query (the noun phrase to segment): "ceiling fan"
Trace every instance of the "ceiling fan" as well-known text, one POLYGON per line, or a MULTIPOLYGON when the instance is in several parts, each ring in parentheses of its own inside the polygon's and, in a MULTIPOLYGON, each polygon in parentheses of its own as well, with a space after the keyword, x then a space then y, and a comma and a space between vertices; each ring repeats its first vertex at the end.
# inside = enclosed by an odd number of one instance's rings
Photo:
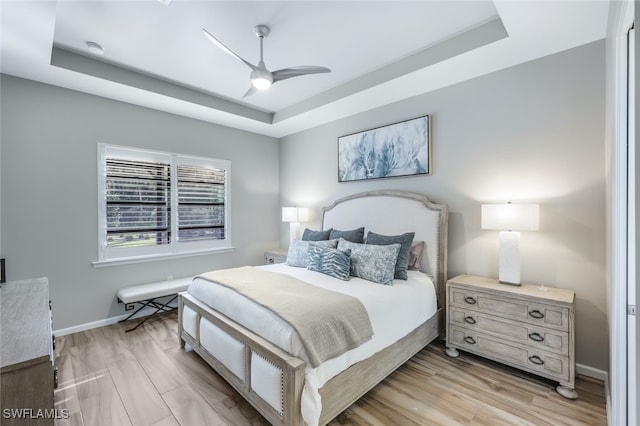
POLYGON ((250 75, 251 85, 247 92, 244 94, 243 98, 249 96, 259 90, 265 90, 275 83, 290 78, 319 73, 327 73, 332 71, 329 68, 317 66, 296 66, 277 70, 272 72, 267 69, 263 60, 263 41, 270 33, 270 28, 265 25, 257 25, 254 28, 255 35, 260 39, 260 62, 256 65, 252 64, 235 53, 227 47, 206 30, 203 27, 203 32, 208 39, 224 52, 248 66, 252 70, 250 75))

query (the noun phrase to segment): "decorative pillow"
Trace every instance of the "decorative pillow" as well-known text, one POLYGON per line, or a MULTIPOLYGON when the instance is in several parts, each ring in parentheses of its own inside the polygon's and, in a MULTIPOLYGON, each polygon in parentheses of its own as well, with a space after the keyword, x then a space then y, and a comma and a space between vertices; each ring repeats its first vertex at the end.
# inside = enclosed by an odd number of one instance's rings
POLYGON ((421 265, 421 261, 423 252, 425 245, 425 241, 414 241, 411 247, 409 257, 408 270, 415 270, 420 271, 421 265))
POLYGON ((407 270, 411 246, 415 233, 413 232, 405 233, 401 235, 387 236, 379 234, 369 231, 367 235, 366 243, 374 245, 388 245, 397 243, 401 245, 397 258, 395 269, 394 278, 398 279, 407 280, 407 270))
POLYGON ((337 239, 342 238, 348 241, 356 243, 364 243, 364 226, 356 229, 346 231, 342 231, 334 229, 331 229, 330 235, 330 239, 337 239))
POLYGON ((378 283, 388 285, 392 285, 395 271, 395 266, 400 248, 400 244, 382 245, 373 245, 352 243, 341 238, 338 243, 338 249, 345 251, 351 249, 351 266, 350 270, 352 275, 378 283))
POLYGON ((329 240, 331 229, 323 231, 319 231, 311 230, 306 227, 300 240, 307 241, 314 241, 329 240))
POLYGON ((307 269, 325 274, 346 281, 350 279, 350 258, 351 250, 342 250, 325 247, 317 244, 313 244, 309 246, 307 269))
POLYGON ((308 253, 310 245, 321 245, 325 247, 334 248, 337 246, 337 240, 331 240, 312 242, 314 241, 308 241, 294 240, 289 247, 287 257, 287 265, 297 267, 306 267, 307 263, 308 253))

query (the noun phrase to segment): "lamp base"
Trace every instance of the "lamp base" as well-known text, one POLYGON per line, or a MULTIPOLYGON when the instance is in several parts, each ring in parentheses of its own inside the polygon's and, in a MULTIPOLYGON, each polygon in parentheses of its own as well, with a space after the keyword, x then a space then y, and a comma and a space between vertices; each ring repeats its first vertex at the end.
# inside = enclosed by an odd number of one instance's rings
POLYGON ((290 247, 294 240, 298 238, 299 222, 290 222, 290 242, 289 240, 290 247))
POLYGON ((520 232, 508 231, 502 231, 500 234, 499 272, 499 280, 501 283, 518 286, 521 285, 520 266, 520 252, 519 248, 520 240, 520 232))

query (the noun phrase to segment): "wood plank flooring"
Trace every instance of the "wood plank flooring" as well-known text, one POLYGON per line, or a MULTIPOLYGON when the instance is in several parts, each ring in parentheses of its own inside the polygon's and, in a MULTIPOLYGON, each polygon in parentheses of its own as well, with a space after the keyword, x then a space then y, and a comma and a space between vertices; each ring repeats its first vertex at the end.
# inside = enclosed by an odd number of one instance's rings
MULTIPOLYGON (((113 426, 129 425, 182 426, 214 425, 229 426, 269 425, 264 419, 193 351, 180 348, 177 333, 177 314, 169 313, 149 321, 133 332, 125 333, 132 322, 103 327, 56 338, 56 364, 59 369, 59 386, 55 393, 56 408, 69 410, 70 418, 56 420, 56 425, 113 426)), ((607 425, 603 382, 579 376, 575 382, 580 398, 574 401, 565 399, 555 392, 553 383, 465 353, 456 359, 446 357, 443 342, 436 342, 424 349, 330 423, 331 426, 354 425, 444 425, 504 426, 519 425, 607 425)))

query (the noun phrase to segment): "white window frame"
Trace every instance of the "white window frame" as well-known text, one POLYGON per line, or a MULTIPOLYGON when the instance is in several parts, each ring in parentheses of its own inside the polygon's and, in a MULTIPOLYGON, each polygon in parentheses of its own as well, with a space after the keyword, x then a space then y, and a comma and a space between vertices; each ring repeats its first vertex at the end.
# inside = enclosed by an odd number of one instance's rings
POLYGON ((98 143, 97 185, 98 199, 98 259, 92 263, 96 267, 140 262, 207 254, 219 252, 228 252, 234 250, 231 237, 231 221, 230 212, 231 162, 227 160, 209 158, 159 151, 141 149, 102 143, 98 143), (106 239, 106 199, 105 195, 106 181, 106 160, 108 156, 137 161, 169 163, 171 167, 171 237, 170 244, 142 247, 108 247, 106 239), (225 239, 206 240, 182 242, 178 240, 178 201, 177 168, 178 164, 211 167, 225 170, 225 239))

